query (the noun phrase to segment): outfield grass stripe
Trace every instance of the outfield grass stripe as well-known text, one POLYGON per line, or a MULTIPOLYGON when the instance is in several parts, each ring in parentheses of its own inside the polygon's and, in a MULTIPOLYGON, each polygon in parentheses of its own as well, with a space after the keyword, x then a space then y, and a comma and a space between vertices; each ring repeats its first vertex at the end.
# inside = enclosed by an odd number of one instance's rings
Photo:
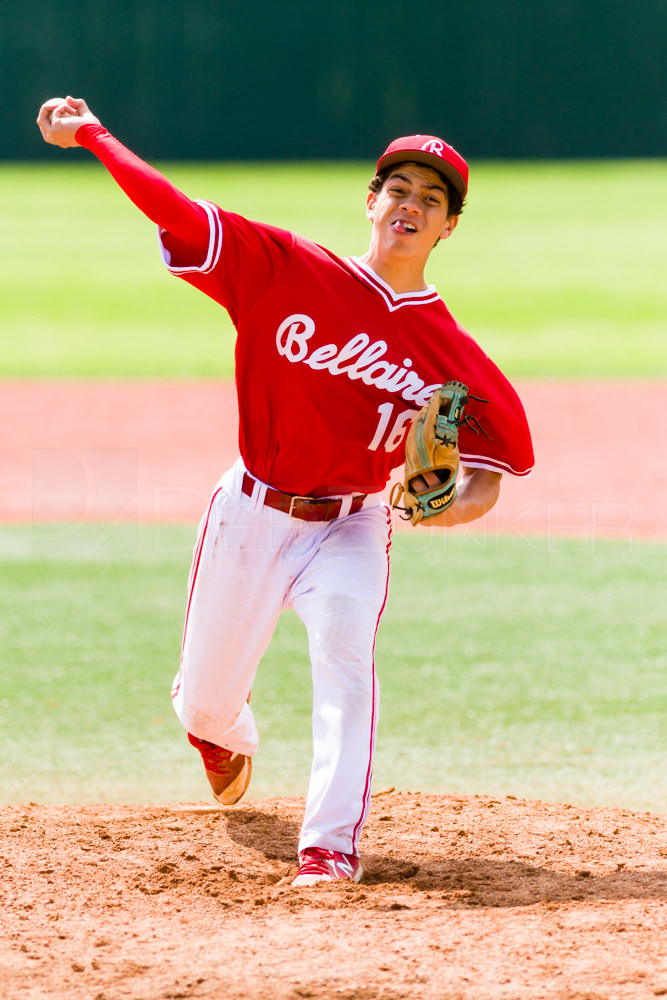
MULTIPOLYGON (((621 544, 573 545, 566 551, 546 552, 522 538, 503 538, 499 546, 483 547, 470 538, 443 533, 437 536, 395 535, 389 602, 376 647, 382 695, 374 786, 409 790, 479 792, 666 811, 664 718, 667 707, 667 659, 664 638, 666 544, 640 543, 630 551, 621 544)), ((158 546, 152 530, 142 526, 97 551, 44 553, 37 548, 31 527, 0 528, 0 639, 3 655, 0 801, 169 801, 207 798, 204 778, 170 706, 169 691, 178 663, 189 563, 195 532, 192 526, 164 528, 158 546)), ((262 738, 251 787, 253 797, 305 793, 310 763, 310 685, 305 633, 297 617, 286 612, 258 673, 252 699, 262 738)))
MULTIPOLYGON (((511 376, 666 376, 667 256, 667 160, 581 163, 472 163, 469 201, 454 237, 433 250, 427 274, 457 317, 511 376), (628 192, 642 192, 627 212, 628 192)), ((167 275, 157 252, 154 227, 138 212, 100 166, 89 158, 65 153, 51 164, 0 164, 1 263, 6 286, 3 298, 3 347, 0 376, 119 376, 216 377, 232 375, 234 333, 226 314, 215 303, 167 275), (77 275, 76 294, 72 294, 71 275, 77 275)), ((364 253, 370 232, 363 208, 371 164, 164 164, 167 175, 193 197, 205 197, 244 215, 298 231, 342 255, 364 253)))

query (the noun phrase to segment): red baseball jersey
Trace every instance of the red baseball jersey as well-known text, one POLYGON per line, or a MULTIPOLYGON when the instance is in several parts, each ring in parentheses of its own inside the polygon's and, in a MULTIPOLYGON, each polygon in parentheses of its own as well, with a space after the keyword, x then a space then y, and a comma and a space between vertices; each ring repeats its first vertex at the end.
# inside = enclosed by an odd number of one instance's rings
POLYGON ((393 468, 403 464, 406 433, 414 414, 446 380, 455 379, 467 384, 471 394, 487 401, 470 400, 466 412, 478 420, 488 437, 464 425, 459 433, 462 464, 522 476, 532 469, 533 455, 530 434, 522 404, 505 376, 453 317, 434 288, 398 294, 358 258, 344 259, 294 233, 248 220, 201 201, 210 219, 210 238, 206 253, 162 230, 162 255, 169 269, 226 307, 237 330, 236 375, 240 417, 239 449, 250 474, 280 490, 308 497, 383 490, 393 468))

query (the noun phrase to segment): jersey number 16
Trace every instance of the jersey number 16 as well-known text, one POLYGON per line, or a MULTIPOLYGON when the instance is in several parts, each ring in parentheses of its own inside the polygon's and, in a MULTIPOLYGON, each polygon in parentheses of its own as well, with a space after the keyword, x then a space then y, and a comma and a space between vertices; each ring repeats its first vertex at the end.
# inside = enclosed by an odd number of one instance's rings
POLYGON ((400 412, 389 429, 395 408, 394 404, 389 401, 380 405, 377 412, 381 415, 373 438, 368 448, 373 451, 377 450, 383 442, 385 451, 390 452, 396 449, 405 438, 409 426, 417 413, 416 409, 410 409, 400 412))

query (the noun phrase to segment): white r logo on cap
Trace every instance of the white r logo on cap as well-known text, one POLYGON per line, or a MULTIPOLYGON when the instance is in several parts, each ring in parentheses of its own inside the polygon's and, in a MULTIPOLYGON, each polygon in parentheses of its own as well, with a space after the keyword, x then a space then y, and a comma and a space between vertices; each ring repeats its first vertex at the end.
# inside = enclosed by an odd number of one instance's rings
POLYGON ((431 140, 423 145, 421 149, 442 157, 444 150, 444 145, 441 141, 437 140, 431 140))

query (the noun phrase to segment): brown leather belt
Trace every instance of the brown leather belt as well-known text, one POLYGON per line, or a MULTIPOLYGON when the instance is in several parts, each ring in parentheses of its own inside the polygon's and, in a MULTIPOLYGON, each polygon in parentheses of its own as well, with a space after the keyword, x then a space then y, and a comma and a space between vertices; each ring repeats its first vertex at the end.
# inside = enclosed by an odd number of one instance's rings
MULTIPOLYGON (((323 522, 338 518, 343 501, 339 498, 315 498, 292 495, 267 487, 263 504, 299 520, 323 522)), ((243 476, 242 490, 246 495, 251 496, 256 481, 247 471, 243 476)), ((356 513, 362 508, 366 495, 354 495, 348 514, 356 513)))

